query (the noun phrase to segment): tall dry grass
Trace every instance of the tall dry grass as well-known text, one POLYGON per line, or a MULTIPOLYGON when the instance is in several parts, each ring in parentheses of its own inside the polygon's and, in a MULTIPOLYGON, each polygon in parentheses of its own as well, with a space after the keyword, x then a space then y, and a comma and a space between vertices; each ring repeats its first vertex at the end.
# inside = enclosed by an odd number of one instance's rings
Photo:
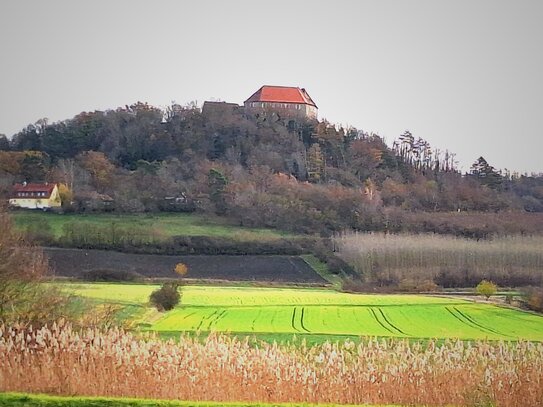
POLYGON ((543 283, 543 236, 521 236, 497 237, 491 240, 477 240, 430 234, 412 235, 402 235, 358 233, 347 233, 335 238, 336 245, 342 258, 354 267, 356 271, 369 280, 397 283, 407 278, 433 280, 439 284, 451 287, 477 284, 482 278, 491 279, 502 286, 539 285, 543 283))
POLYGON ((501 406, 542 406, 543 394, 543 344, 523 342, 511 344, 468 343, 453 341, 439 345, 431 341, 427 345, 411 344, 407 341, 389 341, 365 340, 360 343, 326 344, 310 347, 286 347, 264 344, 257 346, 222 335, 212 335, 202 341, 183 337, 178 341, 143 340, 117 329, 102 331, 91 329, 78 333, 68 325, 61 324, 35 331, 0 326, 0 391, 36 392, 66 395, 94 395, 196 400, 237 401, 368 403, 392 403, 414 405, 486 405, 491 402, 501 406))

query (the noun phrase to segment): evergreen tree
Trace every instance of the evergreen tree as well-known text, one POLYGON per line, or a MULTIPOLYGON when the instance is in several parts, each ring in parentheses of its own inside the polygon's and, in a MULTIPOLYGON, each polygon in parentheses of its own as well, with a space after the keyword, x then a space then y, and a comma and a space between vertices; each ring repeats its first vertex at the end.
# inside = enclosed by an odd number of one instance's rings
POLYGON ((470 174, 478 179, 482 184, 487 186, 493 189, 498 189, 502 186, 503 178, 499 172, 492 166, 481 156, 474 162, 470 169, 470 174))

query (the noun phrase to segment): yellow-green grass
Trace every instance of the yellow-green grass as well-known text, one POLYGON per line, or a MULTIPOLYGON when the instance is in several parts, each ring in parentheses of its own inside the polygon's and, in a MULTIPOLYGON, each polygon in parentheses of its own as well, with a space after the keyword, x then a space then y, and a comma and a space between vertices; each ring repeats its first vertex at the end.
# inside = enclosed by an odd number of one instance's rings
MULTIPOLYGON (((203 332, 218 331, 241 335, 249 334, 277 336, 292 335, 317 336, 321 338, 340 336, 372 336, 420 339, 429 338, 457 338, 465 340, 487 339, 492 340, 520 340, 543 341, 543 316, 480 302, 476 303, 460 299, 417 295, 367 295, 340 293, 333 290, 274 288, 191 286, 182 288, 182 305, 171 311, 159 315, 147 312, 131 313, 126 315, 137 315, 140 329, 153 331, 168 335, 174 335, 183 332, 203 332)), ((65 288, 77 295, 103 302, 113 302, 131 306, 146 306, 150 293, 159 286, 147 285, 87 284, 65 284, 65 288)))
MULTIPOLYGON (((284 403, 262 403, 240 402, 205 402, 191 401, 161 400, 126 398, 86 397, 68 397, 58 396, 16 393, 0 393, 0 406, 21 407, 86 407, 90 406, 95 407, 218 407, 222 406, 231 407, 308 407, 315 406, 314 404, 284 403)), ((319 406, 339 407, 342 405, 332 404, 319 404, 319 406)), ((386 407, 384 404, 380 407, 386 407)), ((390 407, 394 406, 386 405, 390 407)))
POLYGON ((23 230, 32 223, 46 221, 49 225, 55 238, 62 237, 64 225, 73 222, 80 224, 85 224, 101 226, 107 226, 114 222, 119 226, 131 226, 141 228, 146 228, 158 231, 165 236, 208 236, 236 238, 240 240, 259 239, 272 239, 293 235, 277 230, 240 227, 229 224, 224 218, 214 217, 210 218, 195 214, 179 213, 142 214, 61 214, 22 211, 12 213, 17 228, 23 230))
POLYGON ((299 256, 302 258, 322 277, 330 283, 336 289, 338 289, 342 286, 343 278, 339 275, 331 273, 329 269, 327 264, 321 261, 316 257, 312 254, 306 254, 299 256))

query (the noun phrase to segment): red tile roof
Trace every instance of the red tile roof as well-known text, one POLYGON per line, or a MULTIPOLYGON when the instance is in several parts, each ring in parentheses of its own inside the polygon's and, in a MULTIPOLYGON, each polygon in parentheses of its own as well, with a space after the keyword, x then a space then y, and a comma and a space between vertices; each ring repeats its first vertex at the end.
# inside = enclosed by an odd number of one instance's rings
POLYGON ((35 183, 29 183, 27 184, 15 184, 13 187, 13 197, 15 198, 19 197, 17 193, 28 193, 33 194, 27 197, 32 197, 36 193, 41 192, 45 192, 47 199, 51 194, 56 184, 54 183, 41 184, 35 183))
POLYGON ((304 88, 276 86, 268 86, 263 86, 249 98, 244 102, 270 102, 287 103, 306 104, 317 107, 304 88))

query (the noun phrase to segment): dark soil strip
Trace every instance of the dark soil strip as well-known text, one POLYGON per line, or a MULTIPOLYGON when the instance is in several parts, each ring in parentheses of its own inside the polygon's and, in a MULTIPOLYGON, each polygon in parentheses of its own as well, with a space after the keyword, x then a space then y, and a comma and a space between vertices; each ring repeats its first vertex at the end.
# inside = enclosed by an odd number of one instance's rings
POLYGON ((369 308, 369 312, 370 311, 372 315, 378 323, 380 325, 386 330, 391 333, 394 334, 396 333, 394 332, 384 324, 382 323, 375 312, 373 308, 369 308))
POLYGON ((407 336, 411 336, 410 335, 404 332, 389 321, 381 308, 378 308, 379 311, 386 323, 392 327, 394 329, 400 333, 407 336))
POLYGON ((56 275, 66 277, 85 278, 89 279, 95 277, 99 281, 102 275, 112 279, 143 278, 179 278, 174 271, 176 264, 183 263, 188 266, 188 273, 186 277, 190 279, 200 279, 242 281, 255 281, 293 283, 306 283, 327 285, 329 283, 317 273, 300 257, 294 256, 249 255, 245 256, 214 255, 189 255, 179 256, 132 254, 101 250, 68 249, 54 248, 44 248, 56 275))
POLYGON ((312 332, 307 329, 306 328, 304 324, 304 315, 305 307, 302 307, 300 322, 302 329, 307 332, 309 333, 312 332))

